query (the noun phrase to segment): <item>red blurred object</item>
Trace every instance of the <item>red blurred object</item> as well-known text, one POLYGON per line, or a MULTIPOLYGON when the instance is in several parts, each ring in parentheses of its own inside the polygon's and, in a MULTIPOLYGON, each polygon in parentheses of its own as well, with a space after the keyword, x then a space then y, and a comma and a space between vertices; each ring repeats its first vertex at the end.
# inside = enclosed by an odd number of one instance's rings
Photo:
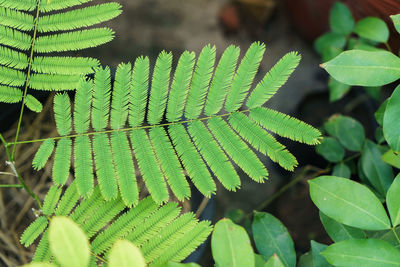
MULTIPOLYGON (((285 0, 288 13, 294 25, 301 35, 302 35, 309 40, 313 40, 325 32, 329 30, 329 15, 331 7, 337 0, 285 0)), ((399 35, 395 30, 392 22, 389 16, 400 13, 400 0, 341 0, 341 2, 348 6, 356 20, 370 16, 378 17, 385 20, 390 29, 391 33, 389 43, 397 52, 400 47, 400 40, 399 35)))
POLYGON ((239 29, 240 23, 240 17, 238 9, 236 5, 232 4, 228 4, 222 8, 219 14, 219 16, 220 20, 224 27, 228 32, 235 32, 239 29))

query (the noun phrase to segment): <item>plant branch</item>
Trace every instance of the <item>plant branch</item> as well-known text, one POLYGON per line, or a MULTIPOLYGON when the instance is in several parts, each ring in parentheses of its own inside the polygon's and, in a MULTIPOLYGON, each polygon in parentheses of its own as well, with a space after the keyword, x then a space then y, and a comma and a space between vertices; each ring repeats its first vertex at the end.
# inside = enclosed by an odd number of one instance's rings
POLYGON ((22 188, 24 187, 20 184, 0 184, 0 188, 22 188))

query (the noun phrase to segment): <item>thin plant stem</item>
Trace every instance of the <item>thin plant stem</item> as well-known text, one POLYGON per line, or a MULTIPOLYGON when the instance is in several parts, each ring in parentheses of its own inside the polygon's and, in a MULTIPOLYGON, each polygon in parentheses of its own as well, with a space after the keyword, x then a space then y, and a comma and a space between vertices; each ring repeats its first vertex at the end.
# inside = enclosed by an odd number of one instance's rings
POLYGON ((210 199, 211 198, 204 197, 197 210, 195 216, 197 218, 199 218, 206 207, 210 199))
POLYGON ((36 13, 35 22, 33 33, 33 37, 31 45, 30 57, 28 63, 27 77, 26 78, 24 91, 23 95, 22 102, 19 119, 18 122, 17 129, 14 142, 10 161, 12 162, 16 161, 14 159, 15 155, 16 147, 18 140, 21 127, 23 114, 24 112, 25 102, 30 78, 32 66, 33 56, 34 47, 36 39, 38 25, 38 21, 40 6, 40 2, 42 1, 38 1, 37 4, 37 9, 36 13))
POLYGON ((24 187, 20 184, 0 184, 0 188, 22 188, 24 187))
POLYGON ((384 44, 389 52, 393 52, 389 44, 387 43, 389 42, 385 42, 384 44))
POLYGON ((8 172, 0 172, 0 175, 8 175, 15 176, 15 174, 8 172))

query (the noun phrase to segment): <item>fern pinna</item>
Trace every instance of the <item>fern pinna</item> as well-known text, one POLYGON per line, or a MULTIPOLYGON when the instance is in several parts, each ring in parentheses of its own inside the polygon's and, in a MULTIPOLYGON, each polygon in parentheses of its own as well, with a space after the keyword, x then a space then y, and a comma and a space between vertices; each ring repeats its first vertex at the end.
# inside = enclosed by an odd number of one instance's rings
POLYGON ((258 182, 263 182, 268 176, 268 170, 257 157, 252 148, 266 154, 285 169, 292 170, 297 164, 295 157, 266 130, 291 139, 308 144, 318 144, 321 133, 309 125, 289 116, 261 106, 284 84, 299 62, 300 56, 293 52, 287 54, 272 68, 249 94, 250 89, 265 49, 263 43, 252 43, 236 70, 239 53, 239 47, 230 46, 226 49, 214 71, 216 53, 215 48, 209 45, 203 48, 196 62, 194 53, 184 52, 179 59, 173 78, 170 83, 172 57, 170 53, 163 52, 158 56, 151 79, 151 88, 149 93, 149 61, 147 57, 138 57, 132 69, 130 64, 122 64, 118 66, 112 91, 109 67, 96 72, 93 80, 81 80, 75 95, 73 115, 68 94, 56 94, 54 101, 54 111, 57 127, 60 137, 45 139, 33 161, 34 169, 41 169, 52 154, 57 140, 54 159, 53 178, 56 185, 64 185, 69 175, 72 153, 74 157, 76 185, 81 196, 91 196, 94 186, 93 164, 102 195, 107 201, 116 198, 119 192, 126 206, 137 205, 139 192, 135 175, 134 155, 147 188, 155 202, 162 203, 169 200, 168 185, 178 199, 182 200, 190 196, 190 190, 186 173, 201 193, 208 197, 216 192, 215 176, 227 190, 234 190, 240 187, 241 182, 232 162, 236 163, 249 177, 258 182), (72 132, 72 117, 75 132, 72 132), (244 102, 245 110, 240 110, 244 102))
POLYGON ((59 52, 75 51, 103 44, 113 40, 114 32, 108 28, 100 28, 82 29, 111 19, 121 14, 121 6, 114 2, 83 7, 78 6, 92 1, 89 0, 0 0, 0 102, 11 103, 18 103, 24 99, 24 104, 30 109, 36 112, 41 112, 42 104, 33 96, 27 93, 28 88, 37 90, 56 91, 75 89, 78 81, 83 75, 94 72, 94 68, 99 67, 99 60, 92 58, 59 56, 55 54, 59 52))
POLYGON ((91 196, 81 201, 75 181, 67 187, 62 197, 62 188, 55 185, 51 187, 45 198, 43 209, 43 216, 38 217, 24 232, 21 238, 21 243, 28 247, 42 234, 41 239, 36 249, 33 262, 42 262, 49 261, 52 257, 49 247, 47 227, 52 216, 67 216, 80 225, 91 241, 92 258, 90 266, 97 266, 97 259, 107 260, 109 250, 116 241, 120 239, 128 240, 140 247, 147 263, 151 266, 159 266, 171 261, 179 262, 185 258, 201 244, 205 241, 212 229, 208 221, 199 221, 195 218, 193 213, 180 214, 180 209, 174 201, 159 207, 150 196, 138 202, 136 207, 127 209, 119 196, 111 201, 105 201, 101 195, 99 187, 95 187, 91 196))

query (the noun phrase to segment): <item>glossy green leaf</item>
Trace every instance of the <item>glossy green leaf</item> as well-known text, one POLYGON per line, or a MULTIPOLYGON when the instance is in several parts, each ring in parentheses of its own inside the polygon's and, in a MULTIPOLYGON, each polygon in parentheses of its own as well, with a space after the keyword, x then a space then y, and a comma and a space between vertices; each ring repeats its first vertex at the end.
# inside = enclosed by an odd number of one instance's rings
POLYGON ((338 56, 322 65, 331 76, 340 82, 351 85, 370 86, 381 86, 393 82, 400 78, 400 58, 389 52, 385 51, 374 51, 376 52, 357 50, 350 50, 342 53, 338 56))
POLYGON ((87 238, 85 234, 81 228, 74 222, 70 219, 66 217, 53 217, 49 229, 49 236, 50 250, 57 260, 57 262, 63 266, 68 267, 73 266, 80 267, 85 267, 88 265, 90 257, 89 243, 87 238))
POLYGON ((314 45, 315 50, 321 55, 323 55, 325 51, 331 48, 335 48, 342 49, 345 47, 346 43, 346 37, 342 34, 329 32, 322 35, 315 40, 314 45))
POLYGON ((337 164, 333 167, 332 175, 335 176, 346 178, 350 178, 351 174, 351 170, 350 169, 345 163, 342 162, 337 164))
POLYGON ((321 155, 327 160, 331 162, 337 162, 341 161, 344 157, 345 153, 345 151, 342 145, 335 139, 331 137, 324 137, 320 144, 316 146, 316 152, 321 155))
POLYGON ((221 219, 215 226, 214 231, 211 238, 211 242, 212 254, 217 266, 230 266, 235 267, 248 266, 250 267, 255 265, 254 258, 254 253, 250 241, 249 237, 246 232, 242 227, 235 224, 229 219, 221 219))
POLYGON ((265 267, 283 267, 285 266, 276 254, 275 254, 271 256, 268 260, 264 266, 265 267))
POLYGON ((383 132, 386 140, 390 147, 395 151, 400 152, 400 84, 394 91, 388 101, 384 115, 383 120, 383 132))
POLYGON ((326 215, 340 223, 366 230, 381 230, 388 229, 391 227, 389 219, 381 203, 374 193, 365 186, 345 178, 343 178, 332 176, 322 176, 320 177, 309 181, 311 198, 315 205, 326 215))
POLYGON ((380 106, 377 111, 376 111, 374 115, 375 117, 375 118, 380 126, 384 125, 383 124, 384 115, 386 110, 387 104, 389 100, 390 99, 386 99, 380 106))
POLYGON ((386 163, 399 169, 400 169, 400 155, 399 153, 395 153, 393 150, 389 149, 389 150, 385 152, 382 156, 382 160, 386 163))
POLYGON ((347 149, 353 151, 360 151, 362 147, 365 138, 365 134, 363 126, 356 120, 350 117, 340 115, 336 116, 332 116, 324 126, 328 133, 332 136, 336 137, 343 146, 347 149))
POLYGON ((264 267, 266 266, 266 262, 262 256, 258 254, 255 253, 254 255, 255 263, 255 267, 264 267))
POLYGON ((327 267, 331 266, 321 254, 328 246, 324 244, 319 243, 312 240, 311 243, 311 249, 313 261, 315 267, 327 267))
POLYGON ((118 240, 111 249, 109 258, 109 262, 108 267, 129 267, 133 266, 138 267, 145 267, 146 265, 144 258, 140 250, 135 245, 130 242, 126 240, 118 240))
POLYGON ((369 234, 368 238, 371 238, 383 240, 389 243, 394 246, 398 249, 400 249, 400 244, 398 240, 398 239, 400 235, 400 226, 399 226, 395 228, 395 230, 394 232, 391 228, 390 230, 378 231, 373 232, 373 234, 369 234))
POLYGON ((349 10, 347 6, 339 2, 336 2, 331 9, 330 14, 330 21, 329 19, 330 27, 333 32, 340 33, 346 35, 350 34, 353 30, 355 22, 350 10, 349 10))
POLYGON ((319 213, 320 217, 320 219, 326 231, 329 236, 334 242, 338 242, 340 241, 354 238, 355 239, 359 238, 360 239, 365 238, 366 236, 363 230, 342 224, 330 218, 320 211, 319 213))
POLYGON ((387 205, 391 219, 393 226, 396 226, 400 224, 400 174, 398 174, 389 189, 387 195, 386 202, 387 200, 387 205))
POLYGON ((383 43, 388 41, 389 35, 389 30, 385 22, 381 19, 374 17, 369 17, 359 20, 354 28, 354 32, 358 34, 359 36, 369 40, 375 41, 383 43))
POLYGON ((394 24, 395 28, 399 34, 400 32, 400 14, 396 14, 398 15, 393 15, 389 17, 392 19, 392 20, 394 24))
POLYGON ((312 253, 310 252, 308 252, 300 256, 297 267, 314 267, 313 259, 312 257, 312 253))
POLYGON ((390 166, 381 159, 382 155, 377 145, 371 141, 367 140, 364 145, 361 156, 361 163, 362 169, 368 180, 375 189, 383 196, 385 196, 387 191, 391 184, 394 178, 392 167, 390 166))
POLYGON ((328 85, 329 89, 329 101, 332 102, 336 101, 340 99, 350 91, 351 87, 352 86, 339 82, 331 77, 330 77, 328 85))
POLYGON ((368 267, 381 267, 400 266, 400 251, 385 241, 374 239, 350 239, 336 243, 328 247, 325 251, 321 253, 327 260, 330 263, 336 266, 351 267, 357 266, 368 267))
POLYGON ((383 135, 383 131, 382 127, 377 127, 375 133, 375 139, 378 145, 379 144, 383 144, 381 143, 385 142, 384 136, 383 135))
POLYGON ((170 262, 162 266, 165 267, 202 267, 196 263, 180 263, 174 262, 170 262))
POLYGON ((21 266, 24 267, 55 267, 58 265, 52 264, 54 263, 44 262, 34 262, 21 266))
POLYGON ((264 257, 265 261, 275 254, 277 254, 279 258, 285 266, 295 266, 296 262, 296 254, 294 248, 294 244, 285 226, 276 218, 270 214, 262 212, 255 212, 253 221, 252 226, 253 236, 258 252, 264 257))

